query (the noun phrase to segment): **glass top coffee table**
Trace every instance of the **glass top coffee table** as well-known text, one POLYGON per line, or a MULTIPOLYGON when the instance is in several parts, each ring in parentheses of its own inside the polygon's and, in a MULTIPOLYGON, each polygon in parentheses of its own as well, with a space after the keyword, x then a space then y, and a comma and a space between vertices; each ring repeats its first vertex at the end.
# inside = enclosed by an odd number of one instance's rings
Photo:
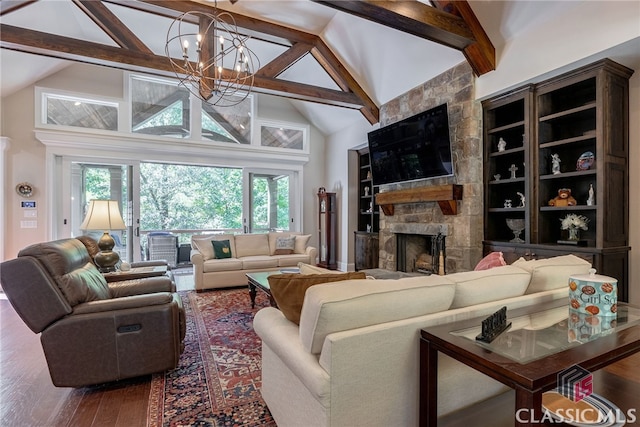
POLYGON ((617 317, 581 317, 569 309, 569 303, 567 299, 523 308, 506 312, 512 326, 489 344, 474 340, 480 332, 482 318, 470 319, 437 326, 424 328, 421 332, 420 349, 420 426, 437 426, 437 364, 439 351, 483 373, 516 390, 515 414, 521 409, 526 409, 532 416, 526 420, 515 416, 515 426, 540 425, 532 421, 542 419, 542 393, 555 388, 558 373, 576 364, 589 371, 597 370, 640 351, 640 308, 619 303, 617 317))

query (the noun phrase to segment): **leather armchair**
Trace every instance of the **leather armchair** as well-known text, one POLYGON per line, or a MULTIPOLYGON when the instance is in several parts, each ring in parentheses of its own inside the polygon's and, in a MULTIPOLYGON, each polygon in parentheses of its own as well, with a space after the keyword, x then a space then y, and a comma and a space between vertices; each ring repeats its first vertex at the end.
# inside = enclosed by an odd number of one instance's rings
POLYGON ((17 258, 3 262, 0 266, 0 281, 9 301, 22 319, 34 333, 41 333, 41 342, 54 386, 75 387, 97 384, 159 372, 175 368, 184 347, 183 340, 186 332, 184 312, 180 295, 166 290, 170 288, 170 279, 156 280, 141 279, 119 283, 111 288, 93 263, 84 245, 78 239, 73 238, 32 245, 20 251, 17 258))

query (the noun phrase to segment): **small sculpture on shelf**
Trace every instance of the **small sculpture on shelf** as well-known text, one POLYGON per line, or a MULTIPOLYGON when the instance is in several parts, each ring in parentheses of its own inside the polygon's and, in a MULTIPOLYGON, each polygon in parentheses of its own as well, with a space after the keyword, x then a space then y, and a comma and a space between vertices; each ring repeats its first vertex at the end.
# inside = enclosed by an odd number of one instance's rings
POLYGON ((519 168, 513 164, 512 164, 509 169, 509 170, 511 173, 511 179, 515 179, 516 177, 516 172, 519 168))
POLYGON ((368 170, 367 173, 366 179, 369 180, 373 179, 372 178, 371 170, 368 170))
POLYGON ((501 137, 500 136, 498 143, 498 151, 501 152, 505 151, 506 147, 506 141, 501 137))
POLYGON ((501 177, 501 174, 495 174, 494 177, 495 181, 499 181, 501 177))
POLYGON ((523 193, 519 192, 515 193, 520 197, 520 203, 518 207, 519 208, 524 208, 526 200, 525 201, 525 196, 523 193))
POLYGON ((371 230, 372 228, 370 224, 367 224, 366 227, 367 232, 371 232, 371 230))
POLYGON ((364 189, 364 196, 367 197, 369 196, 370 187, 369 186, 365 186, 364 189))
POLYGON ((590 184, 588 192, 588 198, 586 202, 587 206, 594 206, 595 204, 595 196, 593 186, 593 184, 590 184))
POLYGON ((552 167, 552 174, 556 175, 561 173, 560 166, 561 160, 558 154, 554 153, 551 157, 552 167))
POLYGON ((575 198, 571 194, 571 189, 566 188, 562 188, 558 190, 558 196, 554 197, 553 199, 549 200, 548 205, 558 207, 577 206, 577 202, 575 198))
POLYGON ((506 199, 504 202, 504 208, 512 208, 512 200, 510 199, 506 199))

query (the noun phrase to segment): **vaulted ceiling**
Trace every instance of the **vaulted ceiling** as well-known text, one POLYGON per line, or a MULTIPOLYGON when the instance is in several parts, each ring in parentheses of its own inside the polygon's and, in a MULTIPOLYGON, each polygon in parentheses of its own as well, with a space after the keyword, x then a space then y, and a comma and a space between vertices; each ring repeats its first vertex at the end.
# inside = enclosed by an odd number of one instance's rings
MULTIPOLYGON (((373 97, 371 82, 366 81, 367 71, 346 62, 335 52, 345 48, 332 45, 350 42, 357 38, 376 38, 371 30, 388 35, 422 39, 427 46, 437 45, 451 58, 451 52, 467 60, 478 76, 495 69, 495 49, 467 1, 434 0, 432 6, 416 1, 340 1, 288 2, 243 0, 233 5, 220 1, 220 5, 232 14, 241 30, 252 37, 253 48, 261 58, 261 66, 254 80, 254 92, 286 97, 290 99, 358 111, 371 125, 379 121, 379 104, 387 100, 373 97), (366 34, 345 28, 337 35, 330 23, 348 18, 353 22, 366 20, 371 21, 366 34), (298 16, 302 25, 289 25, 292 14, 298 16), (305 18, 316 23, 316 27, 304 25, 305 18), (304 69, 325 75, 314 77, 304 69), (288 14, 288 18, 277 15, 288 14)), ((3 0, 0 4, 0 46, 3 50, 69 61, 74 61, 163 76, 174 76, 164 50, 166 31, 173 19, 187 11, 213 12, 213 3, 204 1, 130 0, 69 0, 63 1, 3 0), (66 22, 67 29, 57 28, 45 19, 51 17, 49 10, 66 22), (76 31, 69 31, 69 26, 77 26, 76 31)), ((381 51, 380 61, 393 60, 393 56, 381 51)), ((417 58, 406 57, 405 67, 412 67, 417 58)))

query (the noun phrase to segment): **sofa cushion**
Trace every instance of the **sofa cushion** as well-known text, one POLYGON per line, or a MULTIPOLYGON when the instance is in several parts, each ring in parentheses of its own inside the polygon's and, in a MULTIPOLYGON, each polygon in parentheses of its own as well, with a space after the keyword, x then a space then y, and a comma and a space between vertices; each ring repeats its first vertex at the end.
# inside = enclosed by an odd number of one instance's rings
POLYGON ((301 313, 299 333, 301 341, 305 349, 314 354, 319 354, 325 339, 331 333, 413 317, 446 310, 450 307, 455 291, 455 284, 445 276, 432 275, 391 280, 375 280, 359 279, 310 287, 306 292, 301 313))
POLYGON ((274 255, 274 258, 278 258, 278 267, 297 267, 300 263, 304 263, 309 262, 309 256, 306 254, 294 254, 288 255, 274 255))
POLYGON ((236 250, 234 257, 241 258, 249 256, 264 255, 270 256, 268 234, 241 234, 235 236, 235 242, 236 250))
POLYGON ((306 253, 306 251, 311 235, 296 235, 296 239, 295 244, 294 253, 298 254, 302 254, 306 253))
POLYGON ((232 255, 234 257, 236 252, 235 247, 235 240, 233 234, 212 234, 210 235, 194 235, 191 240, 193 248, 198 250, 203 256, 204 260, 214 259, 215 257, 213 247, 211 241, 215 240, 218 241, 224 240, 228 240, 232 255))
POLYGON ((269 232, 268 234, 269 246, 269 250, 271 255, 275 255, 276 247, 276 242, 278 238, 285 237, 289 237, 299 235, 301 234, 298 232, 282 231, 284 232, 269 232))
POLYGON ((575 255, 570 254, 556 257, 527 261, 523 257, 511 264, 523 269, 531 273, 531 281, 525 293, 528 294, 561 288, 568 285, 569 276, 576 274, 587 274, 592 265, 589 262, 575 255))
POLYGON ((215 259, 220 259, 231 258, 232 254, 229 240, 212 240, 211 242, 213 247, 214 255, 215 259))
POLYGON ((287 319, 299 325, 301 311, 305 293, 309 287, 328 283, 353 279, 364 279, 366 274, 357 272, 349 272, 340 274, 315 274, 311 275, 291 274, 278 274, 269 276, 268 279, 271 292, 279 308, 283 313, 287 319))
POLYGON ((259 255, 255 256, 247 256, 240 259, 242 262, 242 266, 244 270, 267 269, 274 268, 278 266, 278 259, 274 257, 267 255, 259 255))
POLYGON ((296 237, 294 236, 289 236, 287 237, 281 236, 276 238, 275 251, 271 254, 276 255, 286 255, 293 254, 294 252, 296 237))
POLYGON ((212 259, 206 260, 203 264, 203 273, 226 271, 239 270, 243 270, 243 262, 236 258, 228 258, 226 259, 212 259))
POLYGON ((528 286, 531 277, 530 273, 517 267, 507 265, 486 270, 456 273, 445 276, 457 284, 455 294, 451 308, 456 308, 465 307, 482 303, 523 295, 528 286))

